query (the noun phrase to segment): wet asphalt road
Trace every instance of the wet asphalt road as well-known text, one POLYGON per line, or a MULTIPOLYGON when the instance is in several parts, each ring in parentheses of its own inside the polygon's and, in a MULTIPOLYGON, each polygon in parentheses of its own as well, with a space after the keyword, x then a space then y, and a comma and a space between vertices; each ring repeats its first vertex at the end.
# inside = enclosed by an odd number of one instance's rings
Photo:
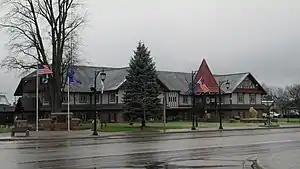
MULTIPOLYGON (((35 169, 39 168, 48 169, 76 169, 83 168, 87 169, 114 168, 196 168, 234 169, 241 169, 245 160, 258 158, 259 161, 264 167, 272 169, 287 169, 300 168, 300 143, 300 129, 283 129, 279 130, 238 131, 195 133, 191 133, 164 135, 148 135, 144 137, 137 135, 122 139, 119 137, 108 139, 95 138, 95 139, 50 140, 30 141, 0 142, 0 161, 3 168, 16 169, 35 169)), ((246 162, 246 167, 249 163, 250 162, 246 162)))

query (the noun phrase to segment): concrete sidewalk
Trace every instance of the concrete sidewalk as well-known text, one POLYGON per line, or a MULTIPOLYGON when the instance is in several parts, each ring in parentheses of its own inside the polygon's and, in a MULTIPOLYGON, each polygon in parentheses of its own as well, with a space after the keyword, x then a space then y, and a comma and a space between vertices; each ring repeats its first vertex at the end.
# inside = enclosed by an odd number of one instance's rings
POLYGON ((71 132, 65 131, 37 131, 39 132, 34 131, 30 132, 30 136, 26 137, 22 136, 24 134, 18 134, 21 136, 12 137, 11 138, 10 133, 1 133, 0 136, 0 141, 25 141, 44 140, 75 139, 86 139, 90 138, 109 139, 121 139, 125 137, 141 137, 149 135, 166 134, 186 133, 201 132, 214 132, 231 131, 254 130, 262 130, 277 129, 300 128, 300 125, 282 125, 279 127, 251 127, 253 126, 245 127, 225 127, 223 128, 225 129, 221 130, 214 128, 198 128, 197 130, 185 129, 169 129, 165 131, 155 132, 98 132, 99 136, 92 136, 92 130, 70 131, 71 132))

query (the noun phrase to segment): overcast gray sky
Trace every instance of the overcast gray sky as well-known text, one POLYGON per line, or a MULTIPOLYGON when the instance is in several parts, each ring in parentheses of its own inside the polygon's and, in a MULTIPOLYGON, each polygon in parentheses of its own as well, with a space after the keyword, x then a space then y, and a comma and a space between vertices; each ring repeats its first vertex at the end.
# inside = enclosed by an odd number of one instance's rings
MULTIPOLYGON (((206 58, 213 73, 251 72, 260 82, 264 82, 270 85, 277 85, 282 86, 293 83, 300 83, 299 67, 300 63, 300 0, 294 0, 146 0, 85 0, 88 13, 88 23, 81 35, 83 40, 81 48, 82 58, 87 61, 83 64, 90 63, 94 65, 117 66, 127 66, 133 50, 140 39, 150 48, 157 65, 158 70, 189 71, 198 69, 202 58, 206 58)), ((7 92, 10 100, 19 80, 18 75, 13 72, 5 73, 3 69, 0 74, 1 82, 1 92, 7 92)), ((7 53, 5 46, 7 39, 2 31, 0 35, 0 58, 3 59, 7 53)))

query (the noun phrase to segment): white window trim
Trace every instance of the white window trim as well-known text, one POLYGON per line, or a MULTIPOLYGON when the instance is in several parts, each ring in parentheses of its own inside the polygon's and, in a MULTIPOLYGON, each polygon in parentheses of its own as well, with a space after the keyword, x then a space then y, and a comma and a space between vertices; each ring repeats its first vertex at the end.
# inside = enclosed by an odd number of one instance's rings
POLYGON ((250 93, 249 96, 249 100, 250 104, 256 104, 256 94, 250 93), (254 98, 252 103, 251 101, 251 95, 255 97, 252 98, 254 98))
POLYGON ((116 103, 117 98, 116 97, 116 93, 110 93, 109 96, 109 103, 116 103), (112 98, 114 98, 113 102, 112 99, 112 98), (113 96, 115 97, 112 97, 113 96))
POLYGON ((86 94, 79 94, 79 102, 78 100, 79 104, 87 104, 88 102, 88 95, 86 94), (86 97, 86 101, 85 102, 81 102, 81 97, 82 97, 85 96, 86 97))
POLYGON ((245 97, 244 94, 245 93, 237 93, 237 103, 240 104, 244 104, 245 102, 245 98, 243 97, 245 97), (242 95, 242 99, 243 98, 241 103, 239 97, 240 95, 242 95))

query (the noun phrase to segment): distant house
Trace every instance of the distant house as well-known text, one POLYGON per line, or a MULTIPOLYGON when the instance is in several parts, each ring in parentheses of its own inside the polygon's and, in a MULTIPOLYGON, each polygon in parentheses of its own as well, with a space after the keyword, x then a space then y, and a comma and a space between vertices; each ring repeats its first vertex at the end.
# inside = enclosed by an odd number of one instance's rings
MULTIPOLYGON (((261 101, 266 92, 250 72, 243 73, 239 73, 219 75, 213 75, 210 70, 205 60, 203 60, 196 74, 195 81, 196 83, 201 77, 209 90, 204 92, 201 88, 198 89, 196 99, 198 109, 194 110, 197 116, 201 116, 205 112, 209 113, 211 117, 218 117, 217 109, 218 97, 219 82, 228 81, 231 86, 227 89, 224 83, 221 85, 222 97, 221 101, 222 105, 221 110, 224 114, 224 118, 229 118, 233 116, 237 116, 246 117, 250 107, 255 108, 261 115, 265 108, 261 101)), ((166 96, 167 116, 172 116, 182 120, 192 119, 192 97, 188 94, 190 93, 191 73, 185 72, 180 72, 164 71, 158 70, 159 83, 161 87, 161 94, 159 97, 163 104, 163 97, 166 96)), ((119 122, 124 120, 122 113, 122 97, 124 93, 123 85, 126 80, 127 68, 104 68, 107 74, 104 86, 103 105, 100 105, 100 100, 97 96, 97 111, 101 111, 102 114, 107 120, 119 122)), ((104 67, 77 66, 75 71, 78 78, 82 81, 82 85, 72 86, 70 90, 71 95, 70 104, 71 111, 78 117, 84 117, 88 119, 92 117, 93 109, 93 95, 90 90, 90 87, 93 86, 94 71, 104 67)), ((22 96, 25 100, 35 99, 35 72, 23 78, 22 78, 15 92, 15 96, 22 96)), ((40 106, 41 114, 50 112, 50 108, 45 85, 40 84, 40 106)), ((35 107, 34 103, 30 105, 24 105, 26 113, 34 115, 35 107)), ((67 111, 67 92, 63 97, 63 110, 67 111)), ((100 84, 100 77, 97 84, 100 84)))
POLYGON ((5 94, 0 94, 0 124, 12 124, 13 122, 14 111, 15 107, 10 104, 5 94))

